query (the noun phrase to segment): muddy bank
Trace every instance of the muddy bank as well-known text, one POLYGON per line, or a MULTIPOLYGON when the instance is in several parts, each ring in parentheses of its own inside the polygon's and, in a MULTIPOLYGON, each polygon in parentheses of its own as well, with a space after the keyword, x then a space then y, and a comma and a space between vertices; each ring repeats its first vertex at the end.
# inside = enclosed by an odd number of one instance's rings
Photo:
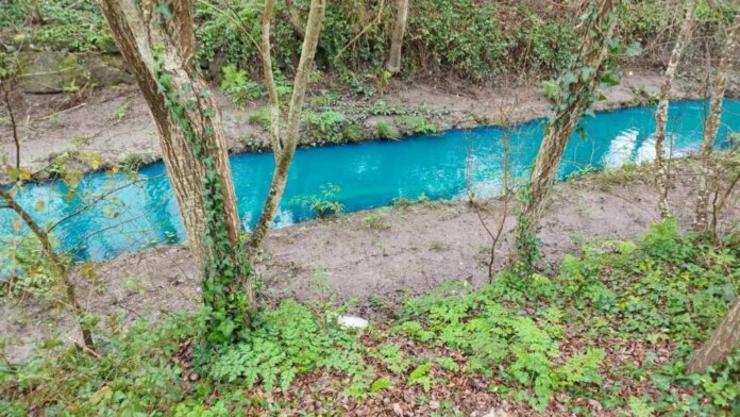
MULTIPOLYGON (((160 158, 158 139, 145 102, 134 86, 122 86, 93 91, 89 96, 78 97, 60 94, 48 95, 27 95, 18 98, 18 116, 22 147, 21 164, 37 170, 48 165, 49 159, 71 149, 100 155, 103 167, 125 161, 153 162, 160 158)), ((307 112, 319 113, 330 110, 343 113, 352 121, 353 141, 378 138, 381 125, 402 135, 412 134, 414 129, 405 122, 405 117, 422 118, 435 126, 438 130, 520 122, 548 115, 549 103, 542 95, 539 83, 493 87, 476 86, 447 80, 433 83, 427 82, 406 83, 394 81, 384 96, 365 99, 349 96, 326 100, 334 93, 320 90, 307 99, 307 112)), ((259 102, 251 103, 244 108, 236 108, 214 88, 221 110, 230 151, 263 150, 269 148, 269 139, 257 116, 265 103, 259 102)), ((595 106, 600 110, 643 104, 656 93, 663 74, 643 71, 626 71, 622 84, 602 90, 606 99, 595 106)), ((700 98, 704 96, 703 82, 696 76, 685 76, 674 81, 673 98, 700 98)), ((325 140, 307 133, 304 125, 301 146, 315 146, 325 140)), ((7 117, 0 115, 0 136, 11 138, 7 117)), ((11 161, 16 157, 11 139, 3 144, 2 151, 11 161)), ((729 94, 737 94, 738 88, 732 87, 729 94)), ((89 170, 85 165, 75 169, 89 170)))
MULTIPOLYGON (((271 298, 294 296, 302 300, 335 297, 338 302, 357 300, 351 311, 375 319, 397 309, 405 296, 420 294, 445 281, 465 279, 479 286, 487 280, 487 260, 491 241, 481 226, 476 213, 467 202, 424 203, 356 213, 327 220, 310 222, 272 231, 266 242, 265 251, 257 265, 271 298)), ((647 227, 658 219, 654 187, 647 180, 649 167, 644 166, 593 175, 558 185, 543 222, 542 249, 547 260, 556 261, 566 254, 577 252, 582 243, 595 239, 634 239, 644 233, 647 227)), ((112 261, 96 265, 96 275, 91 279, 78 279, 80 297, 86 308, 104 316, 118 314, 123 323, 139 318, 153 320, 173 311, 193 311, 200 303, 198 271, 185 247, 169 246, 120 256, 112 261)), ((0 304, 0 334, 15 338, 5 350, 14 361, 29 355, 32 345, 55 333, 74 335, 69 317, 51 306, 33 303, 9 304, 0 304)), ((670 194, 673 211, 684 227, 690 224, 694 198, 694 161, 684 159, 676 170, 675 187, 670 194)), ((496 253, 495 269, 501 269, 512 246, 511 230, 516 219, 509 214, 503 240, 496 253)), ((724 229, 737 228, 740 215, 736 189, 724 214, 724 229)), ((497 200, 482 201, 482 215, 492 225, 496 225, 501 216, 503 204, 497 200)))

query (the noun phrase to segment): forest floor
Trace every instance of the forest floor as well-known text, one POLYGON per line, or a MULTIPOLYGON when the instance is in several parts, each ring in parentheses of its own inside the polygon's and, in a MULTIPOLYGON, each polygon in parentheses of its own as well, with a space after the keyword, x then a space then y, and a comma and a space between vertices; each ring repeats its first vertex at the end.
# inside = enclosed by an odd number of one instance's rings
MULTIPOLYGON (((465 280, 477 286, 486 282, 491 240, 481 225, 478 214, 495 230, 503 211, 503 201, 495 199, 478 202, 478 212, 466 201, 427 202, 354 213, 323 220, 312 221, 272 231, 256 268, 268 289, 267 296, 275 300, 286 297, 339 303, 355 300, 349 312, 374 320, 394 315, 407 297, 422 294, 446 281, 465 280)), ((642 235, 658 219, 654 186, 647 180, 650 166, 629 166, 618 170, 582 176, 557 185, 541 231, 542 249, 546 262, 558 262, 564 255, 577 253, 583 244, 601 239, 634 239, 642 235)), ((186 248, 179 246, 166 246, 137 253, 123 254, 108 262, 97 264, 93 279, 78 278, 79 296, 86 309, 103 316, 119 313, 126 323, 139 318, 154 320, 164 314, 195 309, 200 303, 199 272, 186 248)), ((61 332, 68 341, 74 333, 71 320, 64 312, 47 303, 5 301, 0 306, 0 334, 16 337, 5 349, 9 358, 19 360, 29 355, 35 343, 61 332)), ((674 214, 683 228, 689 225, 694 198, 696 161, 690 158, 676 161, 674 172, 674 188, 669 192, 674 214)), ((510 206, 501 242, 496 251, 494 271, 502 270, 512 247, 513 210, 510 206)), ((737 228, 740 210, 736 194, 723 214, 725 230, 737 228)))
MULTIPOLYGON (((16 109, 21 143, 21 165, 36 170, 47 166, 51 158, 70 150, 100 155, 102 167, 133 160, 151 162, 160 159, 159 146, 155 128, 145 102, 135 86, 124 86, 92 91, 82 94, 25 95, 16 109)), ((322 112, 329 110, 345 114, 361 127, 360 138, 374 139, 379 137, 378 125, 396 126, 402 135, 413 134, 413 128, 402 124, 403 115, 420 115, 441 130, 520 122, 548 115, 549 105, 538 82, 515 83, 503 82, 496 87, 476 86, 458 80, 443 79, 432 81, 414 82, 394 81, 387 87, 384 95, 365 98, 332 90, 320 89, 307 98, 306 111, 322 112)), ((214 87, 220 108, 229 147, 232 152, 267 149, 269 142, 267 131, 252 119, 266 104, 262 101, 251 102, 240 108, 236 107, 214 87)), ((644 104, 655 96, 663 76, 660 72, 644 69, 626 70, 621 84, 602 90, 606 98, 594 107, 600 110, 644 104)), ((672 95, 677 99, 705 97, 702 75, 685 74, 675 80, 672 95)), ((733 74, 728 91, 730 97, 740 96, 740 76, 733 74)), ((11 137, 9 124, 4 116, 0 121, 0 137, 11 137)), ((300 145, 307 146, 317 145, 311 135, 303 134, 300 145)), ((11 140, 2 145, 7 155, 16 155, 11 140)), ((79 166, 80 170, 90 170, 88 166, 79 166)))

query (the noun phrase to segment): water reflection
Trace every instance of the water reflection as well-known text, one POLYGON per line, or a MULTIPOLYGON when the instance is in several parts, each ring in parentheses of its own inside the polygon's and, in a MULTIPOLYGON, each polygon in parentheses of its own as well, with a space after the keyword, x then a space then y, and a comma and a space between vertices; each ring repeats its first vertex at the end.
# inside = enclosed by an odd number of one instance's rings
MULTIPOLYGON (((275 222, 279 227, 306 220, 314 216, 310 208, 298 201, 297 197, 319 195, 321 186, 332 182, 341 188, 336 197, 348 211, 380 207, 398 198, 415 199, 424 196, 430 199, 462 198, 466 193, 467 177, 476 195, 492 196, 501 190, 503 137, 508 135, 512 173, 515 177, 525 178, 538 151, 545 121, 540 120, 520 125, 508 131, 494 127, 450 131, 441 135, 412 138, 398 142, 368 142, 361 144, 299 149, 289 176, 284 200, 275 222)), ((82 209, 91 199, 106 193, 112 194, 93 208, 60 223, 53 232, 61 247, 80 259, 103 260, 124 251, 132 251, 152 245, 182 241, 184 233, 173 194, 161 163, 142 168, 139 182, 126 186, 132 179, 123 174, 109 175, 98 173, 85 176, 76 195, 68 198, 69 188, 60 182, 27 186, 19 196, 21 204, 31 211, 36 219, 48 226, 82 209)), ((654 107, 643 107, 603 113, 582 119, 580 134, 575 134, 566 149, 559 173, 563 177, 586 167, 617 167, 633 161, 644 162, 654 158, 654 107)), ((246 230, 256 223, 271 178, 274 161, 270 153, 254 154, 234 155, 232 165, 240 214, 246 230)), ((670 105, 667 150, 678 156, 697 148, 701 140, 705 103, 700 101, 680 101, 670 105)), ((728 143, 728 132, 740 130, 740 100, 725 100, 718 144, 722 146, 728 143)), ((0 213, 0 243, 13 234, 14 215, 6 210, 0 213)))

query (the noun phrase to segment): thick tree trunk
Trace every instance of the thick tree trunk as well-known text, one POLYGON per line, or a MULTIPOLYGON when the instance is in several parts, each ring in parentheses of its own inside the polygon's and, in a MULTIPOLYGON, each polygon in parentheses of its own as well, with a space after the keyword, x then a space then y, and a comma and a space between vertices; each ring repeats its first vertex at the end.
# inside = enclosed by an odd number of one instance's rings
POLYGON ((656 123, 655 142, 656 157, 655 161, 656 183, 659 191, 658 206, 661 218, 666 218, 670 216, 668 197, 669 180, 668 175, 668 167, 666 166, 664 146, 667 126, 667 115, 671 89, 673 80, 684 49, 690 40, 696 5, 696 0, 685 0, 685 13, 680 30, 666 69, 664 79, 659 92, 659 99, 655 116, 656 123))
MULTIPOLYGON (((250 241, 250 250, 253 254, 261 245, 265 238, 276 213, 284 192, 288 173, 298 142, 301 118, 307 85, 313 65, 326 4, 326 0, 312 0, 307 22, 301 56, 296 72, 291 100, 289 106, 284 141, 281 136, 279 122, 279 106, 276 95, 273 97, 274 86, 268 84, 271 104, 271 131, 272 145, 275 158, 275 166, 268 194, 259 219, 252 233, 250 241)), ((264 60, 270 60, 269 32, 263 33, 262 45, 263 53, 263 69, 267 81, 272 79, 270 64, 264 60)), ((265 15, 272 14, 272 1, 268 0, 265 6, 265 15)), ((269 21, 263 20, 263 31, 270 29, 269 21)))
POLYGON ((406 28, 409 6, 409 0, 396 0, 396 16, 391 35, 391 40, 389 57, 386 65, 386 69, 393 74, 399 73, 401 69, 402 53, 402 46, 406 28))
POLYGON ((693 224, 694 232, 706 232, 708 227, 708 197, 712 183, 716 181, 712 158, 712 152, 716 135, 719 128, 719 124, 722 111, 722 102, 726 89, 729 69, 733 60, 737 58, 738 48, 738 32, 740 32, 740 13, 735 18, 732 26, 727 32, 720 62, 715 75, 710 85, 709 110, 705 121, 701 154, 701 168, 698 176, 697 199, 693 224))
POLYGON ((164 162, 177 199, 194 257, 204 269, 202 286, 204 303, 212 310, 209 322, 209 342, 223 342, 233 339, 240 329, 249 323, 249 313, 254 305, 253 285, 249 280, 251 269, 241 251, 239 239, 240 225, 229 160, 219 111, 206 85, 199 77, 192 64, 194 42, 192 0, 98 0, 114 37, 146 100, 158 130, 164 162))
POLYGON ((179 92, 181 104, 196 103, 195 110, 185 111, 183 115, 195 130, 209 145, 219 168, 218 173, 224 183, 223 192, 225 211, 222 219, 228 225, 229 238, 237 243, 240 227, 230 168, 219 112, 207 87, 194 73, 191 61, 195 41, 192 23, 192 6, 190 0, 171 2, 169 18, 158 15, 160 3, 153 1, 140 3, 134 0, 100 0, 101 8, 108 21, 115 39, 146 100, 158 130, 163 159, 175 193, 193 254, 202 266, 205 261, 207 249, 203 245, 205 215, 202 180, 206 174, 203 161, 196 157, 180 121, 173 118, 169 110, 175 104, 160 91, 159 71, 166 73, 175 91, 179 92))
POLYGON ((688 362, 687 366, 688 372, 703 372, 706 368, 723 360, 736 348, 740 345, 740 300, 735 302, 733 306, 707 342, 700 348, 692 354, 688 362))
POLYGON ((94 351, 94 344, 92 335, 90 330, 83 324, 82 319, 84 312, 77 300, 74 285, 68 276, 68 272, 64 263, 59 257, 52 246, 49 236, 15 200, 9 192, 0 187, 0 197, 4 200, 7 207, 15 212, 25 223, 40 242, 44 251, 56 273, 62 281, 65 288, 67 301, 71 308, 80 329, 84 345, 89 349, 94 351))
POLYGON ((584 42, 579 55, 568 71, 569 77, 561 76, 559 81, 560 93, 554 105, 554 114, 550 117, 530 178, 529 188, 519 218, 517 229, 517 252, 513 255, 515 260, 522 260, 531 264, 532 252, 537 251, 535 240, 546 201, 552 187, 566 145, 583 113, 590 107, 594 100, 594 92, 607 67, 609 51, 608 42, 613 35, 617 21, 613 8, 615 1, 609 0, 590 2, 591 11, 589 20, 583 29, 584 42))

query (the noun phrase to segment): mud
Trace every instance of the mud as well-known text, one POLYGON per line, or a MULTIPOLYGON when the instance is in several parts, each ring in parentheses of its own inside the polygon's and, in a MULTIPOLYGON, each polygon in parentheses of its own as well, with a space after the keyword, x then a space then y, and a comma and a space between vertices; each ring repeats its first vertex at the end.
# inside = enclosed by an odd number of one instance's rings
MULTIPOLYGON (((353 300, 352 313, 373 319, 391 314, 399 308, 405 297, 422 293, 445 281, 467 280, 478 286, 488 280, 487 265, 491 240, 482 227, 474 206, 464 201, 423 203, 355 213, 331 219, 310 222, 272 231, 256 267, 268 289, 266 296, 273 300, 290 296, 303 300, 334 300, 337 304, 353 300)), ((649 166, 592 175, 557 185, 545 217, 541 234, 543 255, 548 262, 558 261, 567 253, 577 253, 582 244, 593 239, 638 239, 658 217, 654 186, 647 182, 649 166)), ((105 326, 111 324, 105 318, 118 313, 121 324, 137 319, 155 320, 164 314, 179 311, 194 311, 200 303, 198 271, 185 247, 169 246, 120 256, 111 261, 95 265, 96 275, 92 280, 77 279, 79 294, 85 308, 101 315, 105 326)), ((75 333, 71 321, 62 309, 38 302, 6 302, 0 303, 0 335, 14 338, 4 350, 11 360, 19 360, 29 355, 34 344, 55 334, 69 342, 75 333)), ((691 223, 696 163, 691 159, 678 162, 670 198, 674 214, 685 229, 691 223)), ((511 212, 506 219, 504 236, 496 252, 495 271, 502 268, 512 247, 511 229, 515 220, 511 212)), ((494 229, 501 217, 504 202, 495 199, 478 202, 481 217, 494 229)), ((737 228, 740 211, 736 190, 723 214, 723 229, 737 228)))

